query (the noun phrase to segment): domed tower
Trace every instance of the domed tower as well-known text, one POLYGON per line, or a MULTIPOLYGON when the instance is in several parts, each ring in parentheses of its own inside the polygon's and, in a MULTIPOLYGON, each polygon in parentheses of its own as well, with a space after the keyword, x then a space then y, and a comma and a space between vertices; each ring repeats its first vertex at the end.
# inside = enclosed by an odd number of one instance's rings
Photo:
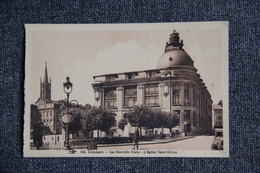
POLYGON ((186 53, 184 49, 182 48, 184 44, 183 45, 183 40, 180 40, 179 34, 175 29, 171 35, 170 33, 170 37, 168 42, 166 42, 165 51, 165 52, 160 58, 157 65, 157 69, 159 69, 177 66, 181 65, 184 66, 192 66, 193 68, 193 61, 190 56, 186 53))

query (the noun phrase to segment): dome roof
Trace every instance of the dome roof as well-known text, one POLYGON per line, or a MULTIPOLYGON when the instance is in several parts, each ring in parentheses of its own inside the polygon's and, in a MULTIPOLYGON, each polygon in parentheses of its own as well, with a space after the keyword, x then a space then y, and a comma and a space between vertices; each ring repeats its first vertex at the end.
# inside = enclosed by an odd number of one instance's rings
POLYGON ((166 68, 181 65, 188 66, 192 66, 193 68, 193 61, 189 55, 183 50, 172 50, 164 53, 160 58, 157 64, 157 68, 166 68))
POLYGON ((180 40, 179 33, 175 30, 174 29, 172 34, 170 34, 169 42, 166 42, 165 51, 166 52, 162 55, 157 64, 157 68, 165 68, 182 65, 185 66, 192 66, 193 68, 193 61, 190 56, 186 53, 182 47, 183 47, 183 40, 180 40))

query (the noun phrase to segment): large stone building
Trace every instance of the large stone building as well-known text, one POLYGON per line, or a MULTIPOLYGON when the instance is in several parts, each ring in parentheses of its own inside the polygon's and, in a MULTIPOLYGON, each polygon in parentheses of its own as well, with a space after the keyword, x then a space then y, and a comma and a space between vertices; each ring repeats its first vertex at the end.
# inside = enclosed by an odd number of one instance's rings
MULTIPOLYGON (((136 105, 140 105, 144 104, 150 107, 177 113, 180 117, 180 122, 176 129, 188 135, 192 135, 207 134, 211 132, 212 128, 212 102, 210 93, 197 72, 192 59, 185 51, 183 48, 183 41, 180 40, 179 33, 174 30, 166 44, 165 51, 159 60, 156 69, 108 74, 94 76, 94 83, 92 84, 95 95, 95 106, 104 106, 108 108, 116 114, 116 122, 112 130, 115 136, 127 135, 120 130, 117 126, 117 122, 121 119, 125 118, 127 113, 136 105)), ((130 132, 129 128, 131 128, 128 124, 126 132, 130 132)))
POLYGON ((58 116, 60 105, 58 101, 51 100, 51 79, 50 81, 48 80, 47 63, 45 63, 45 67, 43 81, 41 78, 40 83, 40 96, 37 101, 33 104, 31 106, 31 124, 35 123, 36 121, 40 122, 42 127, 43 131, 42 141, 46 148, 61 148, 63 145, 64 135, 62 135, 62 130, 60 122, 58 119, 58 116))
POLYGON ((45 65, 45 68, 43 80, 41 78, 40 85, 40 97, 35 103, 37 106, 38 110, 40 114, 41 119, 45 127, 48 127, 50 131, 50 134, 54 134, 61 133, 61 129, 58 122, 59 122, 57 117, 58 117, 59 106, 60 106, 57 101, 51 100, 51 79, 49 83, 48 77, 47 66, 47 62, 45 65))
POLYGON ((217 104, 213 104, 213 120, 214 128, 223 128, 223 104, 222 100, 217 104))

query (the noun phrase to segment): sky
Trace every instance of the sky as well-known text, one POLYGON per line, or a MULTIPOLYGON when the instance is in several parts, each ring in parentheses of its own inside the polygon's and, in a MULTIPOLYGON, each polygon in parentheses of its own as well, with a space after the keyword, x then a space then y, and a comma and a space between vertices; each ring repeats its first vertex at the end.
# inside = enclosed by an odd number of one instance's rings
POLYGON ((47 62, 49 81, 51 77, 52 90, 51 94, 53 100, 65 99, 66 95, 63 90, 63 83, 68 75, 73 85, 73 90, 70 96, 70 100, 75 99, 81 104, 94 104, 94 93, 91 85, 94 81, 93 76, 111 73, 120 73, 130 71, 155 69, 159 58, 164 54, 165 45, 174 29, 179 32, 180 39, 183 39, 185 51, 189 54, 194 61, 194 65, 207 87, 212 97, 213 103, 217 103, 228 96, 228 50, 227 22, 199 22, 197 23, 173 23, 151 24, 104 24, 66 25, 36 24, 26 25, 26 68, 25 95, 29 104, 35 103, 40 96, 40 79, 44 77, 45 62, 47 62))

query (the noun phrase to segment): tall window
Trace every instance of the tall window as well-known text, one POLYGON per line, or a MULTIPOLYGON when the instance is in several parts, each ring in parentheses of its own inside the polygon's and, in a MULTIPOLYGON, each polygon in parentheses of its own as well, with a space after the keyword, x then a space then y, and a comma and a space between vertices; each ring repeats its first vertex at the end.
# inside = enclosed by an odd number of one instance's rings
POLYGON ((145 104, 148 106, 159 106, 159 95, 158 84, 148 84, 150 85, 145 85, 145 104))
POLYGON ((177 116, 179 117, 179 121, 177 125, 178 127, 180 124, 180 110, 173 110, 173 113, 177 116))
POLYGON ((196 127, 196 114, 197 113, 193 112, 193 126, 196 127))
POLYGON ((189 97, 190 97, 189 87, 189 83, 185 83, 184 86, 184 105, 187 106, 185 105, 190 105, 190 101, 189 97))
POLYGON ((190 110, 184 110, 184 121, 190 121, 190 110))
POLYGON ((128 86, 124 88, 124 106, 127 107, 134 107, 132 106, 136 105, 137 99, 137 86, 128 86))
POLYGON ((197 106, 197 102, 196 97, 197 99, 196 94, 196 88, 194 84, 193 86, 193 92, 192 96, 193 100, 193 106, 197 106))
POLYGON ((117 99, 116 94, 116 88, 106 88, 104 92, 105 92, 104 95, 105 98, 104 99, 105 103, 105 107, 110 108, 115 108, 116 106, 116 97, 117 99))
POLYGON ((176 105, 180 105, 180 83, 173 83, 172 88, 173 93, 172 94, 172 98, 173 96, 172 101, 173 103, 171 104, 176 105))

